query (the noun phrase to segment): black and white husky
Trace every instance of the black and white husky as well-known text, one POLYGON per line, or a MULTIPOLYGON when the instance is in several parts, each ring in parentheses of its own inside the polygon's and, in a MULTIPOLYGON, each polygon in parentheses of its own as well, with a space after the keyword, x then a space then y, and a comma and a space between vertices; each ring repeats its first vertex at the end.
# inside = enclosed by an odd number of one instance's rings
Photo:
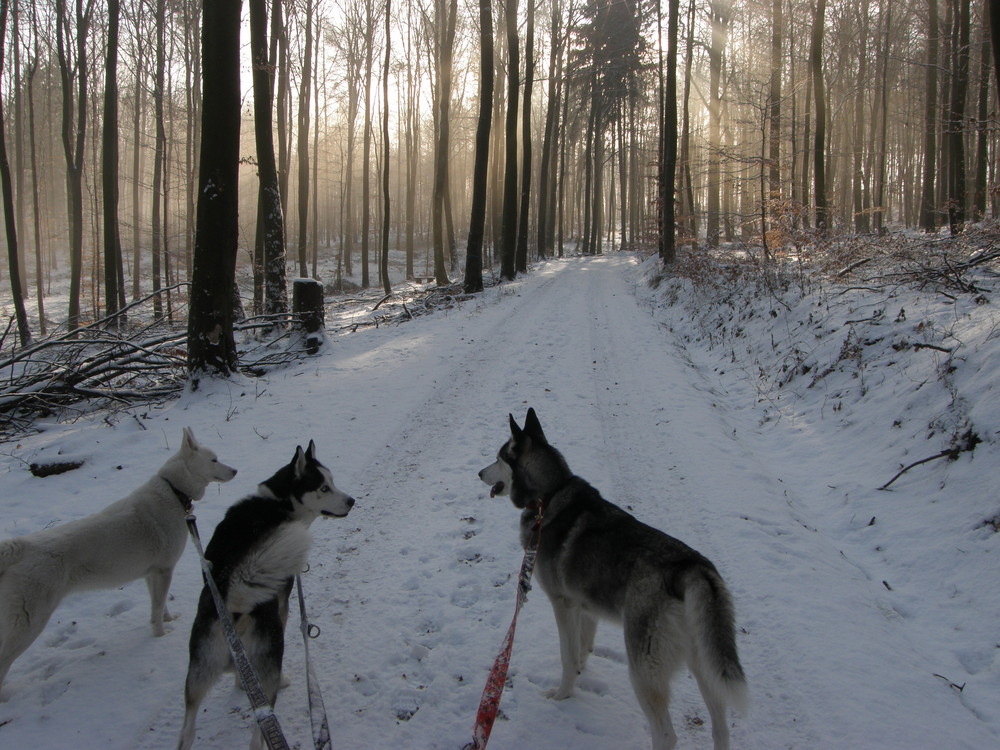
POLYGON ((520 532, 522 545, 528 545, 540 509, 543 517, 535 569, 540 585, 551 601, 559 633, 562 674, 560 686, 548 695, 558 701, 569 697, 593 647, 597 618, 605 618, 623 625, 631 683, 651 728, 653 750, 671 750, 678 740, 668 713, 670 677, 686 663, 696 679, 711 716, 715 750, 729 748, 727 705, 745 702, 746 682, 736 647, 733 604, 721 576, 709 560, 677 539, 645 524, 603 498, 596 489, 572 473, 562 455, 548 443, 534 410, 529 408, 523 430, 510 415, 511 439, 500 448, 496 462, 479 472, 480 479, 491 486, 490 496, 509 495, 514 506, 522 510, 520 532))
POLYGON ((164 623, 173 619, 165 606, 173 571, 187 540, 186 518, 193 502, 202 498, 209 483, 230 481, 237 471, 219 461, 214 452, 198 443, 190 429, 184 428, 180 450, 167 461, 150 480, 119 501, 90 516, 0 543, 0 685, 14 660, 36 639, 63 598, 70 592, 117 587, 139 578, 146 578, 151 600, 151 622, 154 635, 161 636, 165 633, 164 623))
MULTIPOLYGON (((212 576, 227 607, 264 694, 273 707, 279 688, 289 596, 294 577, 304 569, 311 539, 308 527, 318 516, 345 517, 356 501, 336 488, 331 472, 316 459, 314 442, 304 451, 298 446, 291 462, 258 486, 257 493, 234 504, 219 523, 204 553, 212 567, 212 576)), ((221 674, 233 666, 211 591, 204 586, 190 636, 189 663, 185 687, 185 717, 178 749, 188 750, 195 740, 197 711, 202 700, 221 674)), ((255 725, 250 748, 261 748, 263 738, 255 725)))

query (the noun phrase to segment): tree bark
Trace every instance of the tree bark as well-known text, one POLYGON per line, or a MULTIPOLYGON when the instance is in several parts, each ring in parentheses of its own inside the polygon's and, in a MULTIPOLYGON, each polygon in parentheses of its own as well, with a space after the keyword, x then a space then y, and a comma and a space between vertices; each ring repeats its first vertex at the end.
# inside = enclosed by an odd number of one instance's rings
POLYGON ((386 0, 384 21, 385 29, 385 48, 382 81, 383 116, 382 121, 383 155, 383 170, 382 179, 383 201, 382 243, 381 248, 380 275, 384 293, 388 296, 391 292, 391 285, 388 268, 389 256, 390 210, 390 148, 388 83, 390 74, 390 54, 391 50, 390 27, 390 20, 391 0, 386 0))
POLYGON ((520 205, 519 209, 517 241, 515 255, 515 268, 517 272, 527 273, 529 211, 529 204, 531 189, 532 152, 531 113, 531 98, 534 79, 534 34, 535 0, 527 0, 525 59, 525 73, 522 109, 522 140, 521 145, 522 155, 520 205))
MULTIPOLYGON (((120 18, 120 0, 108 0, 108 33, 102 133, 102 168, 105 300, 107 317, 114 316, 124 305, 124 291, 119 284, 122 274, 122 264, 119 219, 119 189, 118 90, 117 73, 120 18)), ((121 322, 116 316, 115 321, 121 322)))
MULTIPOLYGON (((16 220, 12 179, 6 144, 6 132, 4 105, 2 94, 2 87, 0 87, 0 188, 2 194, 9 265, 11 293, 21 346, 24 347, 31 343, 32 338, 25 307, 16 226, 16 220)), ((9 0, 0 0, 0 81, 2 81, 7 22, 10 10, 9 0)))
POLYGON ((506 280, 513 280, 516 276, 516 246, 518 195, 517 166, 517 113, 518 107, 519 45, 517 33, 517 0, 505 0, 505 22, 508 50, 507 83, 507 107, 505 125, 505 157, 501 238, 501 277, 506 280))
POLYGON ((926 232, 931 233, 936 231, 936 189, 935 185, 937 146, 936 138, 938 118, 937 113, 937 80, 939 23, 937 9, 939 0, 928 0, 927 6, 928 14, 927 19, 926 66, 924 115, 925 113, 922 194, 920 218, 920 226, 926 232))
POLYGON ((816 121, 813 158, 814 162, 814 180, 816 228, 821 234, 828 230, 828 208, 826 190, 825 161, 826 115, 826 102, 822 63, 826 0, 818 0, 813 23, 811 39, 811 58, 812 76, 815 99, 816 121))
POLYGON ((486 203, 488 183, 488 169, 494 86, 492 1, 488 0, 479 0, 480 38, 480 74, 479 107, 477 126, 470 226, 467 245, 464 290, 467 294, 477 293, 483 290, 482 268, 483 264, 483 246, 486 218, 486 203))
POLYGON ((202 376, 228 376, 237 367, 237 355, 233 333, 234 279, 238 237, 238 181, 240 126, 240 32, 241 0, 209 0, 205 3, 203 19, 203 130, 199 170, 199 194, 195 249, 188 328, 188 364, 192 387, 196 388, 202 376))
POLYGON ((259 184, 257 209, 258 213, 257 229, 260 235, 256 242, 261 251, 260 263, 262 312, 267 315, 281 314, 288 310, 284 223, 274 146, 272 120, 273 102, 273 78, 268 61, 267 16, 266 0, 250 0, 249 4, 255 135, 259 184))
POLYGON ((306 18, 304 48, 301 78, 299 92, 298 135, 298 252, 299 276, 305 279, 308 275, 307 256, 309 196, 309 142, 311 78, 313 34, 313 20, 314 8, 312 0, 306 0, 306 18))

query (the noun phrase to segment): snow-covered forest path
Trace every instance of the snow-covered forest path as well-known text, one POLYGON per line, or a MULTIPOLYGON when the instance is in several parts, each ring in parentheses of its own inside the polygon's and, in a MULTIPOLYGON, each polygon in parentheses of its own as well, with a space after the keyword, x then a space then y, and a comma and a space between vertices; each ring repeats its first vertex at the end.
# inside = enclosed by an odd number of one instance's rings
MULTIPOLYGON (((340 486, 359 500, 348 519, 316 523, 310 571, 303 577, 311 618, 323 631, 310 645, 330 716, 334 748, 459 748, 467 742, 485 678, 513 612, 516 570, 522 556, 516 537, 517 513, 505 498, 491 499, 476 475, 508 435, 507 412, 521 421, 528 406, 535 407, 547 434, 575 471, 638 517, 693 545, 716 563, 736 598, 739 648, 751 688, 751 713, 733 718, 733 748, 920 748, 992 746, 998 739, 930 668, 920 646, 908 637, 903 615, 883 602, 884 584, 827 538, 801 498, 835 482, 821 434, 794 436, 784 426, 761 428, 745 396, 725 392, 712 373, 699 371, 657 314, 635 294, 632 257, 612 255, 543 263, 530 277, 486 291, 482 298, 402 326, 331 338, 332 352, 305 365, 205 394, 188 395, 170 409, 171 430, 186 424, 242 473, 218 495, 212 490, 201 514, 205 536, 226 506, 289 459, 295 445, 313 439, 340 486)), ((30 715, 36 677, 26 672, 52 649, 36 645, 10 674, 11 698, 0 706, 0 747, 53 746, 72 736, 80 748, 173 748, 180 723, 187 634, 200 584, 192 550, 188 549, 176 574, 173 596, 182 616, 173 633, 147 650, 141 583, 113 593, 137 602, 128 616, 80 623, 112 653, 116 631, 126 633, 129 655, 94 678, 76 661, 67 666, 88 689, 113 702, 137 701, 134 711, 111 726, 87 716, 86 737, 63 725, 58 706, 47 705, 44 721, 30 715)), ((548 601, 536 588, 519 620, 510 679, 490 745, 493 750, 648 748, 648 731, 629 684, 620 630, 605 622, 598 631, 596 652, 573 699, 557 703, 542 696, 559 678, 558 640, 548 601)), ((227 680, 203 705, 196 748, 241 747, 248 736, 246 702, 227 680)), ((287 632, 286 672, 293 684, 279 695, 278 714, 289 737, 306 748, 308 735, 301 642, 294 613, 287 632)), ((682 747, 710 748, 708 717, 693 681, 686 672, 674 682, 672 713, 682 747)), ((101 711, 64 691, 65 713, 101 711)), ((136 433, 109 439, 124 446, 136 433)))

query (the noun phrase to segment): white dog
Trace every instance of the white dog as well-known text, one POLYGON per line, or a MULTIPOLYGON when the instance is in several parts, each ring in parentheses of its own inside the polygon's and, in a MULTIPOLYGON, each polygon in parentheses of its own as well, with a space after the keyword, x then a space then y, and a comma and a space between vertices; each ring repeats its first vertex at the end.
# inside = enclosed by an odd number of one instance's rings
POLYGON ((187 539, 186 518, 194 501, 202 498, 209 482, 227 482, 236 475, 236 470, 218 461, 214 452, 198 444, 189 428, 184 429, 181 449, 166 462, 150 480, 123 499, 90 516, 0 543, 0 687, 13 661, 38 637, 61 600, 70 592, 117 587, 144 576, 151 597, 151 621, 154 636, 165 634, 164 623, 173 619, 165 607, 174 568, 181 555, 187 539))

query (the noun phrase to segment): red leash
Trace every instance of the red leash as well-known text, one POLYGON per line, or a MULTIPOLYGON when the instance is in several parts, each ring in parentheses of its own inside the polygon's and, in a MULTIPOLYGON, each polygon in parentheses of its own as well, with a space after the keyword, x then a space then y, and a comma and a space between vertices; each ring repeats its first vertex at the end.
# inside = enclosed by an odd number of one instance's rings
POLYGON ((538 514, 532 527, 532 536, 526 548, 519 575, 516 605, 513 618, 487 680, 481 699, 473 732, 473 741, 462 750, 484 750, 486 746, 496 718, 502 693, 505 687, 518 615, 527 597, 534 568, 541 531, 542 515, 542 507, 540 504, 538 514))

